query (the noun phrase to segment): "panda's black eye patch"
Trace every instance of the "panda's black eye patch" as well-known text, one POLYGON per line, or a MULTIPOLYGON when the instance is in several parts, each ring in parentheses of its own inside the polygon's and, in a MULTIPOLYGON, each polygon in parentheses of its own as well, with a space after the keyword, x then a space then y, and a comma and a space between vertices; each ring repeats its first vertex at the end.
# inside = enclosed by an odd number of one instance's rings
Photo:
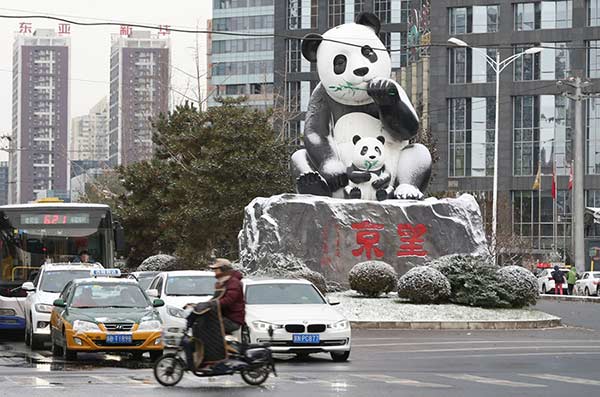
POLYGON ((361 52, 363 56, 367 58, 371 63, 375 63, 378 59, 378 58, 375 52, 370 46, 366 45, 361 48, 361 52))
POLYGON ((363 146, 361 150, 360 154, 364 156, 367 152, 368 151, 368 147, 367 146, 363 146))
POLYGON ((379 147, 375 147, 375 151, 380 155, 381 155, 381 149, 379 147))
POLYGON ((334 73, 338 75, 344 73, 347 64, 347 60, 346 56, 339 54, 334 58, 333 63, 334 69, 334 73))

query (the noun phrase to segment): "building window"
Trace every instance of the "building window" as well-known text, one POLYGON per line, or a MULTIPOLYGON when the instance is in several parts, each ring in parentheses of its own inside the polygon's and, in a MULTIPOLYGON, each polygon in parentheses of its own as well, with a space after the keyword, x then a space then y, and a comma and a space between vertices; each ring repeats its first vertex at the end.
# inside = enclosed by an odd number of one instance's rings
POLYGON ((571 112, 568 100, 564 96, 543 95, 539 96, 514 96, 513 109, 513 175, 518 176, 530 176, 536 174, 539 166, 544 174, 551 174, 554 163, 558 175, 565 175, 569 173, 568 163, 570 159, 571 125, 571 112))
POLYGON ((484 33, 497 32, 499 26, 498 5, 491 5, 489 6, 457 7, 449 9, 449 20, 450 34, 484 33))
POLYGON ((301 108, 301 85, 299 81, 293 81, 287 83, 286 108, 288 112, 292 113, 292 117, 294 117, 293 113, 299 113, 301 108))
POLYGON ((409 56, 408 41, 408 37, 407 32, 380 32, 378 36, 390 54, 391 61, 393 70, 407 65, 409 56), (394 51, 390 50, 394 49, 394 51))
POLYGON ((529 31, 539 29, 547 29, 568 28, 572 28, 572 0, 559 0, 555 1, 548 1, 514 4, 515 26, 515 30, 520 31, 529 31))
POLYGON ((600 40, 596 40, 592 41, 587 41, 587 76, 590 78, 600 78, 600 40))
POLYGON ((287 0, 288 7, 287 8, 287 13, 288 29, 292 30, 301 29, 309 29, 317 27, 318 5, 318 0, 287 0))
POLYGON ((329 28, 335 27, 335 26, 343 24, 345 21, 345 0, 328 0, 328 24, 329 28))
POLYGON ((586 157, 586 174, 600 174, 600 98, 592 98, 587 100, 586 107, 586 141, 587 139, 586 146, 587 150, 586 157))
MULTIPOLYGON (((523 55, 517 58, 514 63, 514 81, 520 81, 543 80, 554 80, 567 78, 570 72, 570 53, 565 42, 558 43, 541 43, 540 45, 543 49, 540 53, 523 55)), ((523 46, 515 47, 514 54, 523 52, 534 45, 523 46)))
MULTIPOLYGON (((514 81, 522 81, 539 80, 540 76, 540 52, 535 54, 525 54, 517 58, 514 63, 514 81)), ((515 47, 513 53, 516 54, 523 52, 533 46, 529 46, 525 47, 515 47)))
POLYGON ((391 22, 391 16, 392 12, 391 7, 391 0, 374 0, 374 13, 379 19, 382 24, 389 23, 391 22))
POLYGON ((450 84, 478 83, 495 82, 495 73, 493 69, 487 61, 483 53, 495 60, 496 53, 496 49, 488 49, 482 48, 474 50, 470 48, 449 48, 449 80, 450 84))
POLYGON ((301 61, 302 57, 301 48, 301 41, 297 39, 286 39, 287 49, 287 72, 292 73, 301 72, 301 61))
POLYGON ((600 26, 600 0, 587 0, 588 4, 588 26, 600 26))
MULTIPOLYGON (((586 206, 596 208, 600 207, 600 190, 585 190, 585 198, 586 206)), ((600 237, 600 224, 595 223, 586 224, 585 231, 585 237, 600 237)))
POLYGON ((488 176, 493 175, 495 104, 494 98, 478 97, 471 98, 453 98, 448 100, 449 112, 449 176, 455 177, 470 176, 488 176))

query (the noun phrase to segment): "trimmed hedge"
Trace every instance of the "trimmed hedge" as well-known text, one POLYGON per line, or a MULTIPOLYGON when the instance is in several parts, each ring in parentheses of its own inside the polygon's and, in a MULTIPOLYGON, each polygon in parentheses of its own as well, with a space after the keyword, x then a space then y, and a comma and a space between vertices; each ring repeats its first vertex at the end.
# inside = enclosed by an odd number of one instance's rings
POLYGON ((400 278, 398 284, 398 296, 402 298, 406 298, 415 303, 437 303, 446 302, 449 298, 451 294, 451 288, 450 283, 446 277, 439 271, 429 266, 419 266, 411 269, 400 278))
POLYGON ((180 266, 178 258, 170 255, 162 254, 158 254, 147 258, 138 266, 137 271, 167 271, 178 270, 180 266))
POLYGON ((369 261, 359 263, 353 266, 348 275, 350 288, 365 296, 372 297, 376 297, 382 294, 394 291, 397 287, 397 275, 393 267, 384 262, 378 261, 369 261))

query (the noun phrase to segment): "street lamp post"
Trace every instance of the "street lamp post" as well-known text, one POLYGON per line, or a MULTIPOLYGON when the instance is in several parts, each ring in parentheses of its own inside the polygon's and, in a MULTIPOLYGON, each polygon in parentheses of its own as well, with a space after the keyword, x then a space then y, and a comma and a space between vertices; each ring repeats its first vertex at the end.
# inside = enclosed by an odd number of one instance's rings
POLYGON ((470 48, 485 57, 486 61, 492 68, 496 75, 495 100, 495 120, 494 143, 494 167, 493 184, 492 215, 492 235, 491 250, 494 254, 495 261, 497 261, 496 245, 497 227, 497 205, 498 183, 498 147, 499 125, 499 109, 500 87, 500 76, 502 71, 514 61, 524 55, 531 55, 541 52, 542 48, 538 47, 532 47, 520 53, 515 54, 503 60, 500 60, 500 50, 497 48, 495 59, 489 56, 486 52, 471 46, 464 41, 454 37, 450 37, 447 41, 456 46, 470 48))

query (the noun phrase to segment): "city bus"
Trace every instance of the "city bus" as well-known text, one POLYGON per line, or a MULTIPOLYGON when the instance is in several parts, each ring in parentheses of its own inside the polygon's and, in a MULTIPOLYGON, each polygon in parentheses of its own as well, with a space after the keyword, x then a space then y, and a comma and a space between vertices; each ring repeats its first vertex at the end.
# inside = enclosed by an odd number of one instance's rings
POLYGON ((88 251, 91 262, 97 262, 108 268, 113 266, 116 245, 120 246, 122 242, 121 230, 115 227, 110 207, 106 205, 77 203, 63 203, 58 200, 46 200, 37 203, 0 206, 0 329, 19 329, 25 326, 21 311, 26 292, 19 288, 26 281, 33 280, 40 266, 46 263, 60 263, 79 262, 81 252, 88 251))

